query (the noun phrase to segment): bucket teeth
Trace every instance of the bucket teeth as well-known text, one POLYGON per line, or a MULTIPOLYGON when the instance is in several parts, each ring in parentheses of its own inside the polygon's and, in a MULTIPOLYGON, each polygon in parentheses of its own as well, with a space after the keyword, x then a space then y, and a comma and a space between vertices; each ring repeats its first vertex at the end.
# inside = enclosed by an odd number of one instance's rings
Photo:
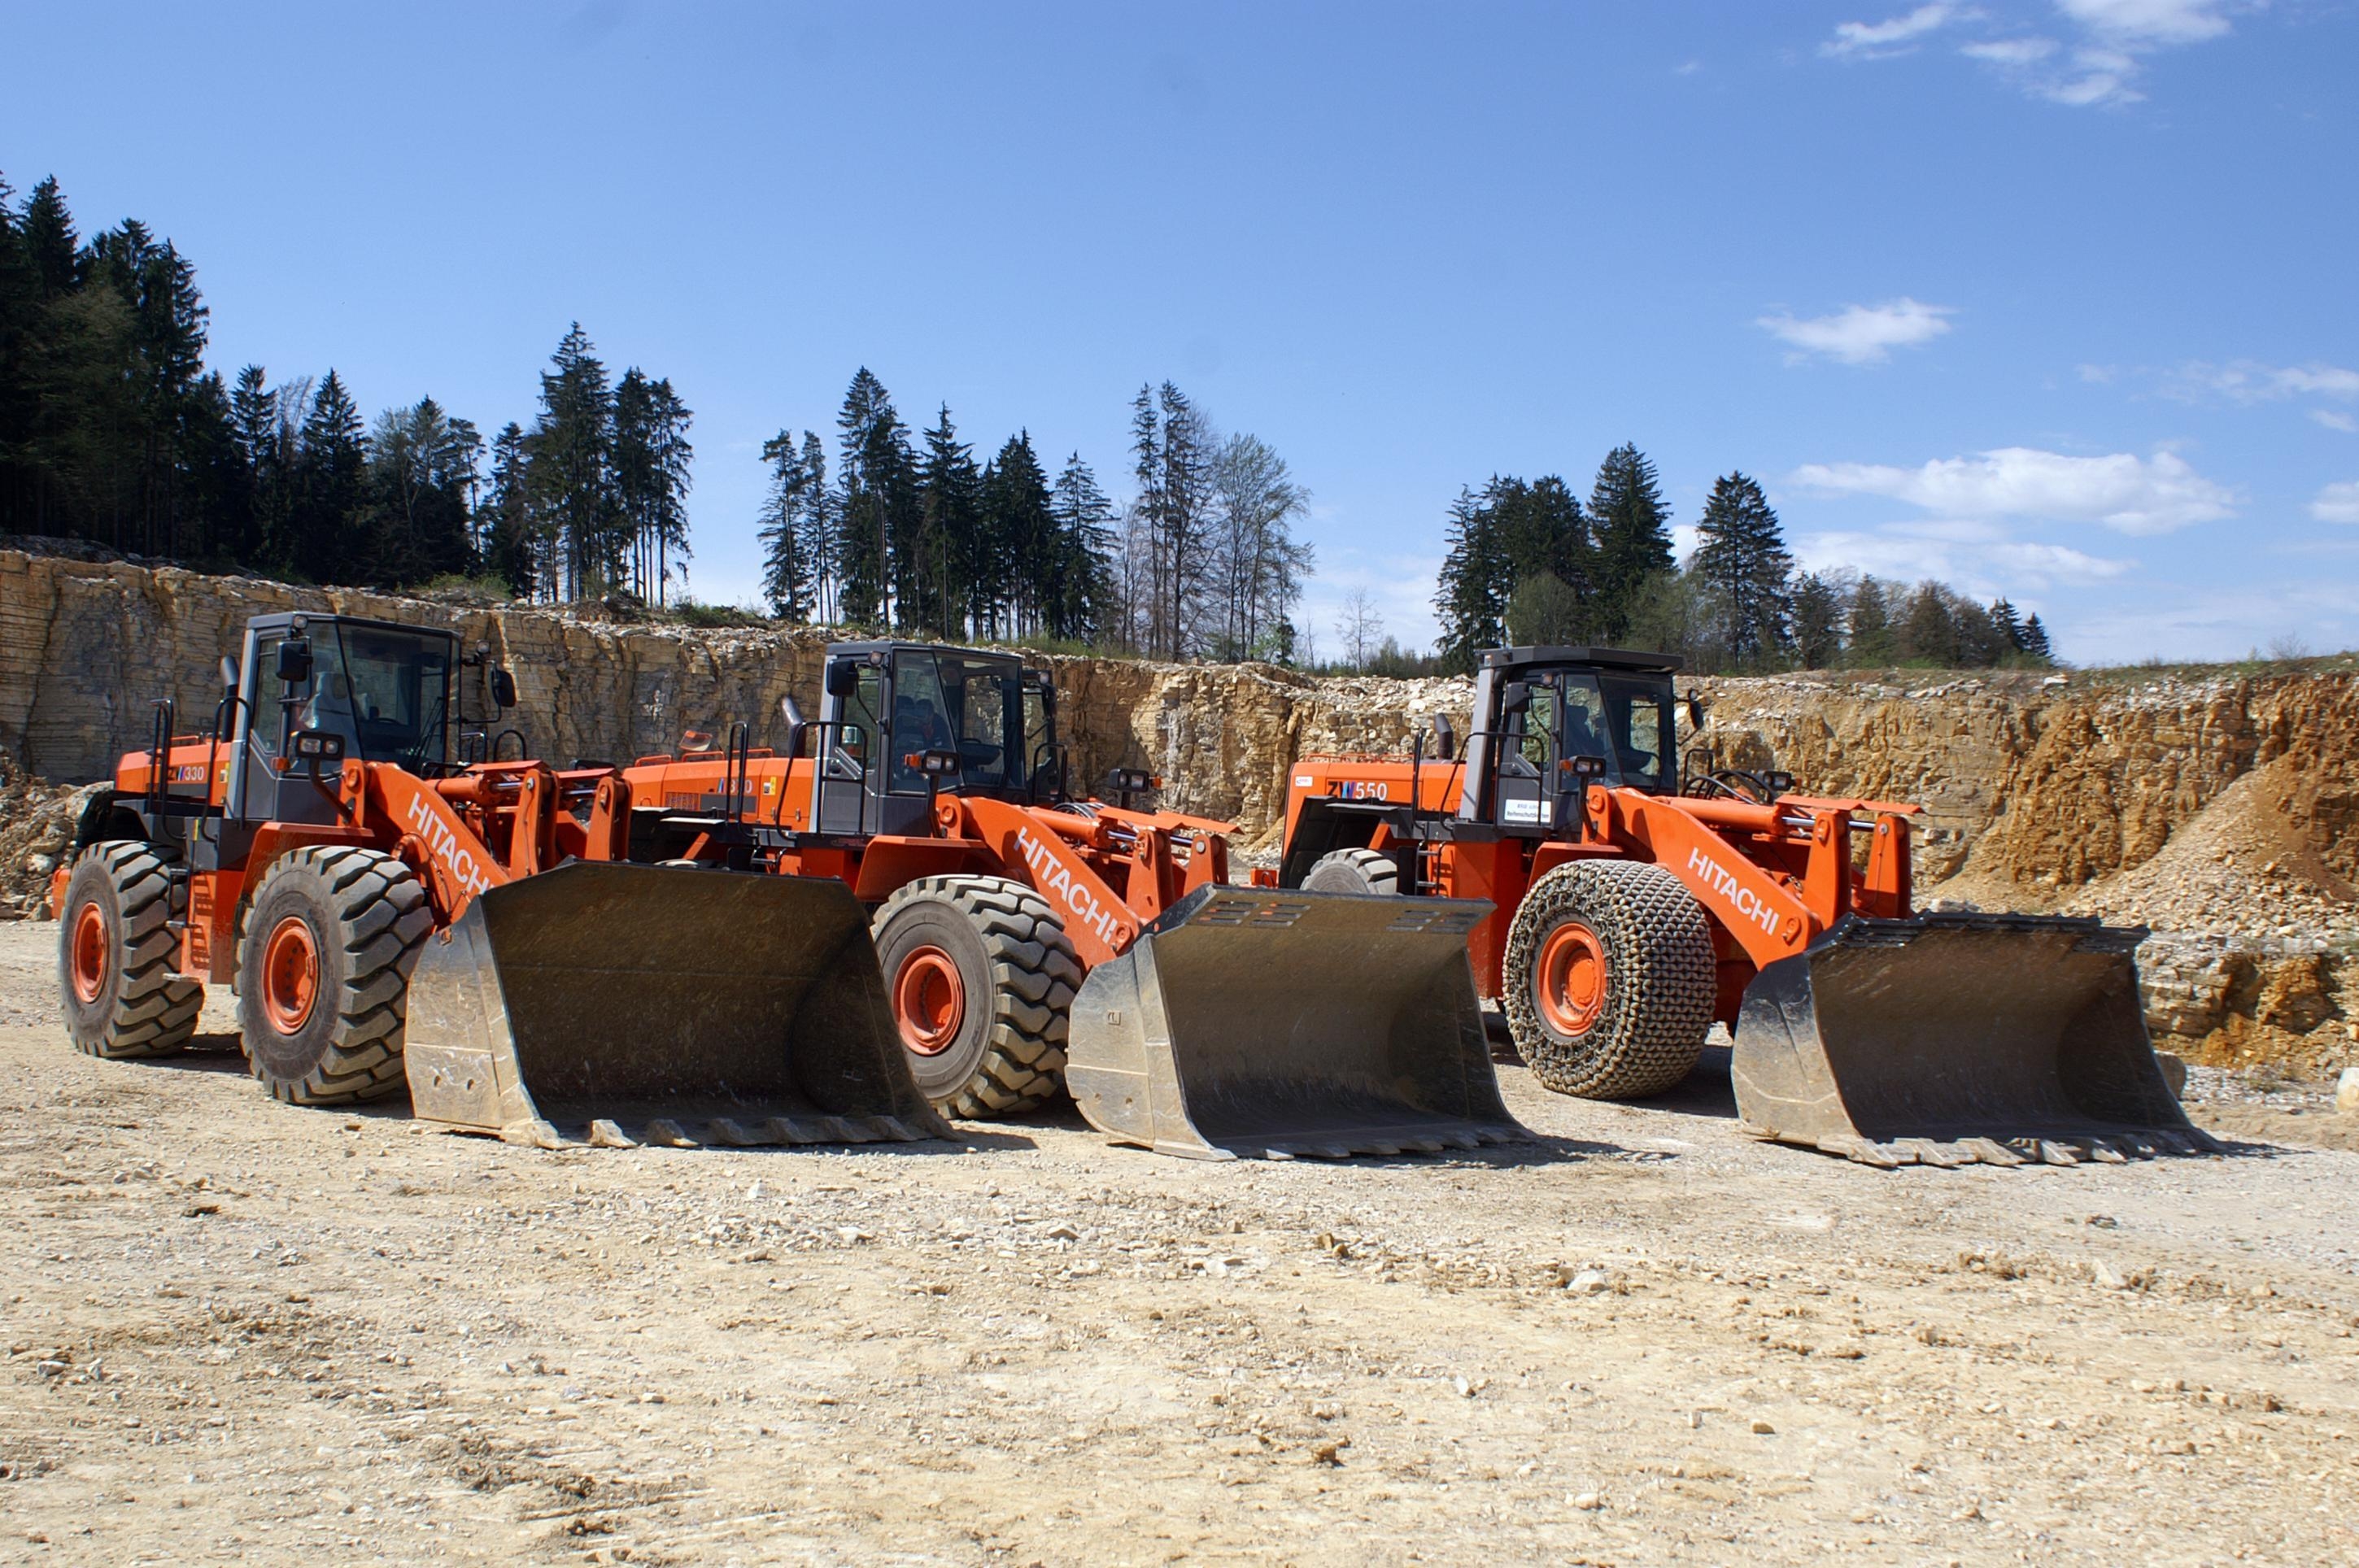
POLYGON ((2038 1162, 2062 1166, 2077 1165, 2082 1162, 2081 1155, 2072 1144, 2064 1141, 2045 1139, 2029 1140, 2032 1153, 2038 1162))
POLYGON ((552 1151, 562 1146, 563 1141, 552 1124, 544 1119, 535 1119, 508 1123, 498 1130, 498 1137, 505 1142, 552 1151))
POLYGON ((2116 1164, 2126 1163, 2128 1158, 2114 1142, 2104 1138, 2093 1137, 2087 1141, 2087 1151, 2091 1157, 2100 1162, 2116 1164))
POLYGON ((654 1119, 647 1123, 643 1135, 644 1141, 647 1144, 673 1148, 693 1148, 698 1146, 697 1141, 689 1136, 677 1121, 669 1119, 654 1119))
POLYGON ((2001 1167, 2017 1166, 2026 1162, 2021 1154, 1995 1140, 1984 1138, 1971 1138, 1957 1141, 1956 1148, 1972 1151, 1973 1157, 1982 1162, 2001 1167))
POLYGON ((590 1128, 589 1141, 593 1147, 627 1149, 640 1147, 639 1142, 623 1130, 617 1122, 610 1119, 599 1119, 592 1121, 590 1128))

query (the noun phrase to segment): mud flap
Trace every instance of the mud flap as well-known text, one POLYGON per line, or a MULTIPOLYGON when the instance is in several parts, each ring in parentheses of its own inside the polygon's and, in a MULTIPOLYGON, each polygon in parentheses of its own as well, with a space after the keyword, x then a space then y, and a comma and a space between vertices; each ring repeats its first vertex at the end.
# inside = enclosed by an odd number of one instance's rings
POLYGON ((1113 1139, 1175 1154, 1221 1160, 1243 1155, 1338 1157, 1465 1148, 1526 1136, 1500 1099, 1467 955, 1467 935, 1490 910, 1487 902, 1263 890, 1221 885, 1201 889, 1170 909, 1123 955, 1093 969, 1071 1004, 1066 1080, 1085 1119, 1113 1139))
POLYGON ((1899 921, 1849 917, 1801 954, 1766 968, 1747 989, 1734 1033, 1732 1068, 1739 1115, 1756 1135, 1810 1146, 1874 1165, 2111 1162, 2161 1153, 2218 1152, 2218 1144, 2190 1123, 2167 1085, 2145 1028, 2133 954, 2146 931, 2063 917, 1936 914, 1899 921))
POLYGON ((844 884, 828 880, 577 861, 479 894, 444 938, 430 939, 410 980, 404 1059, 415 1112, 422 1119, 550 1148, 575 1139, 603 1145, 734 1146, 907 1141, 951 1135, 915 1087, 893 1022, 864 913, 844 884))

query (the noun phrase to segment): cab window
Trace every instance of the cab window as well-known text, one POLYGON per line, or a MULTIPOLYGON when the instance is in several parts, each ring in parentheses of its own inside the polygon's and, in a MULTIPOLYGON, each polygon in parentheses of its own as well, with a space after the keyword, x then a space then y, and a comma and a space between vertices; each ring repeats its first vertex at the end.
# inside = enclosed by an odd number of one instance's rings
POLYGON ((1545 776, 1551 763, 1552 741, 1558 732, 1558 694, 1551 688, 1536 687, 1531 691, 1529 705, 1524 715, 1524 731, 1519 746, 1519 754, 1534 773, 1545 776))

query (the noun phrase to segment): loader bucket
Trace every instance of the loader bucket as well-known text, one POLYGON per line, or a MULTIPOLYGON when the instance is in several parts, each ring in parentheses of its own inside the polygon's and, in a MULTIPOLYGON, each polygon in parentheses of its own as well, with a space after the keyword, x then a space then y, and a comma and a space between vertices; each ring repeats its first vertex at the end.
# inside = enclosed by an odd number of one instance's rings
POLYGON ((1215 887, 1201 888, 1168 912, 1125 953, 1092 970, 1071 1005, 1066 1081, 1087 1120, 1116 1141, 1196 1158, 1343 1156, 1467 1148, 1524 1135, 1500 1100, 1467 956, 1467 934, 1490 910, 1486 902, 1215 887))
POLYGON ((1938 914, 1897 921, 1849 917, 1800 955, 1769 965, 1747 989, 1734 1033, 1731 1067, 1740 1117, 1756 1135, 1808 1145, 1875 1165, 2114 1162, 2161 1152, 2217 1152, 2217 1144, 2189 1122, 2166 1083, 2146 1032, 2132 953, 2146 933, 2087 919, 1938 914))
POLYGON ((906 1141, 951 1135, 915 1087, 893 1022, 863 911, 841 881, 615 863, 575 862, 480 893, 446 935, 429 941, 410 981, 404 1059, 415 1112, 422 1119, 548 1147, 580 1139, 602 1145, 756 1145, 906 1141))

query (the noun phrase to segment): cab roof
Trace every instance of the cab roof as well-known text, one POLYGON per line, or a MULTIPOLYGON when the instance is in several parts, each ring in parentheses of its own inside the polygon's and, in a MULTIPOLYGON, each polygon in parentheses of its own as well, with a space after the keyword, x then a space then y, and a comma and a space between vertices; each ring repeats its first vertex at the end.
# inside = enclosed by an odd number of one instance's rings
POLYGON ((1618 671, 1674 674, 1684 668, 1684 660, 1678 655, 1604 647, 1538 645, 1483 650, 1479 662, 1482 669, 1511 671, 1538 666, 1588 666, 1618 671))
POLYGON ((248 618, 247 626, 258 633, 288 630, 296 620, 302 619, 309 627, 323 627, 331 624, 350 626, 373 631, 445 638, 455 643, 458 639, 457 633, 448 628, 342 614, 331 611, 288 611, 255 615, 248 618))

